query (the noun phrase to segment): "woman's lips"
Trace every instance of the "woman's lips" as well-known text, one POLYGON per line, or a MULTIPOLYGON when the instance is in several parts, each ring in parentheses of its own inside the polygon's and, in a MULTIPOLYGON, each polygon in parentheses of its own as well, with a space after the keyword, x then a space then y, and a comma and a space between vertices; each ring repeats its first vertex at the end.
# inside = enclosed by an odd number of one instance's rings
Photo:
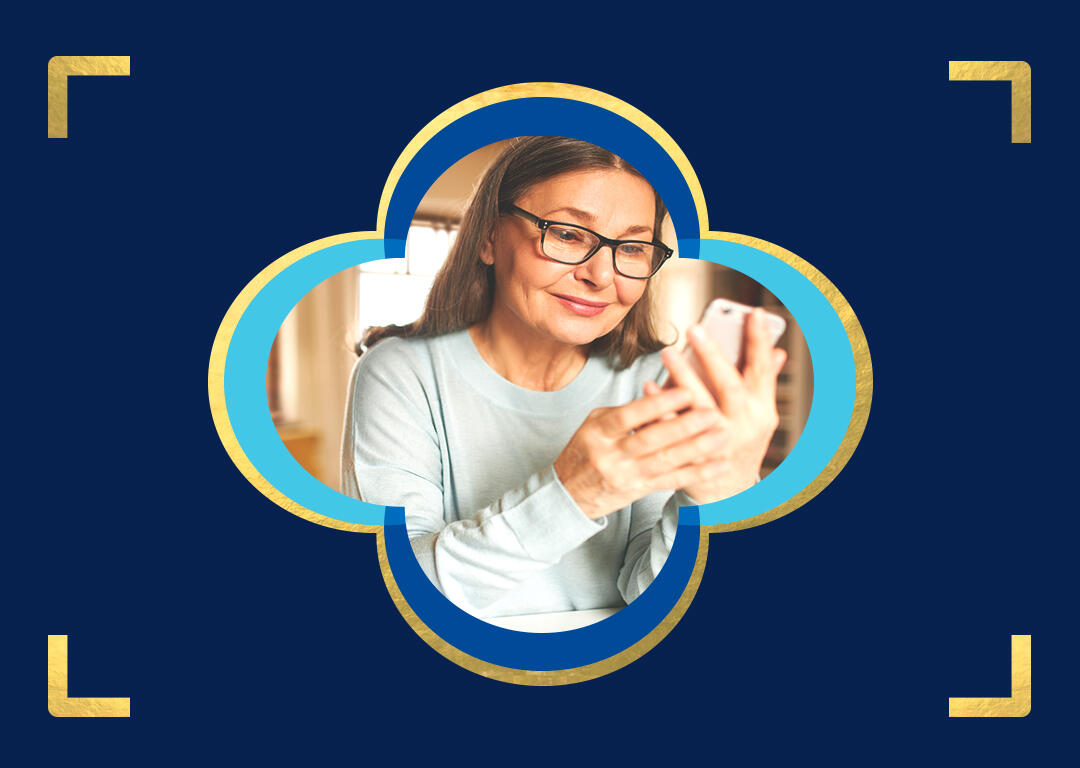
POLYGON ((558 301, 565 307, 576 314, 589 317, 598 315, 605 309, 608 304, 606 303, 590 301, 569 296, 553 294, 558 301))

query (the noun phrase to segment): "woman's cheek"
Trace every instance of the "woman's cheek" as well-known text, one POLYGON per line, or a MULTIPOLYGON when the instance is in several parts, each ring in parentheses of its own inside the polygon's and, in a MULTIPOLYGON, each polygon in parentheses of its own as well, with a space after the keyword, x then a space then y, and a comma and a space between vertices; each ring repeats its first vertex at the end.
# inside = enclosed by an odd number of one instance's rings
POLYGON ((620 302, 629 310, 643 295, 646 285, 646 281, 633 280, 628 278, 620 278, 616 285, 617 294, 620 302))
POLYGON ((632 308, 636 300, 625 300, 620 293, 618 311, 610 320, 610 327, 606 330, 609 332, 622 323, 632 308))

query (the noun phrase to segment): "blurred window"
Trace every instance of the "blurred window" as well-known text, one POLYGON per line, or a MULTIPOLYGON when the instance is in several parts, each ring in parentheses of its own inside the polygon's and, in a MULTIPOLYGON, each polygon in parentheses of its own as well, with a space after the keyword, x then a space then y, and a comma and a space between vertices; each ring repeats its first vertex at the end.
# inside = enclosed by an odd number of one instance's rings
POLYGON ((456 237, 458 227, 456 222, 414 222, 409 231, 406 244, 406 253, 404 259, 385 259, 360 265, 357 281, 357 317, 358 339, 369 327, 393 324, 407 324, 419 318, 435 275, 445 260, 456 237))

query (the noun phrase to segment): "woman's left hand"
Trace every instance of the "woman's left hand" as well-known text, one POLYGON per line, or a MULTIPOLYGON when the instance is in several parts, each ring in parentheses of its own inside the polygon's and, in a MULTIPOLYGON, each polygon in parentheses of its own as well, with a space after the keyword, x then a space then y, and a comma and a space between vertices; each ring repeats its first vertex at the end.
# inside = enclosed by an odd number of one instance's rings
MULTIPOLYGON (((720 461, 728 465, 728 471, 706 486, 687 487, 682 490, 700 503, 709 503, 730 497, 754 485, 759 476, 762 462, 779 421, 776 403, 776 379, 786 360, 786 352, 774 348, 770 339, 764 312, 758 308, 748 317, 745 328, 744 365, 741 374, 698 325, 690 329, 689 336, 690 345, 698 359, 704 376, 699 376, 682 352, 669 348, 661 354, 673 384, 693 391, 695 408, 715 407, 721 414, 720 430, 724 435, 719 448, 711 455, 701 457, 701 461, 720 461)), ((657 385, 651 382, 646 385, 646 394, 657 391, 657 385)))

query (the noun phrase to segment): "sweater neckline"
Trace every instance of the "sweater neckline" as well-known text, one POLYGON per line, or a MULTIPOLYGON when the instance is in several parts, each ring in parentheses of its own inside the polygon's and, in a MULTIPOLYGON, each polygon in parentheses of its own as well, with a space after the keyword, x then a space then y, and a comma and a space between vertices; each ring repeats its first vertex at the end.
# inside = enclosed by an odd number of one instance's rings
POLYGON ((528 389, 510 382, 492 368, 478 351, 467 328, 445 336, 450 357, 467 382, 487 398, 507 408, 539 414, 558 415, 575 406, 591 401, 604 382, 606 363, 601 357, 591 354, 580 372, 563 388, 552 391, 540 391, 528 389))

